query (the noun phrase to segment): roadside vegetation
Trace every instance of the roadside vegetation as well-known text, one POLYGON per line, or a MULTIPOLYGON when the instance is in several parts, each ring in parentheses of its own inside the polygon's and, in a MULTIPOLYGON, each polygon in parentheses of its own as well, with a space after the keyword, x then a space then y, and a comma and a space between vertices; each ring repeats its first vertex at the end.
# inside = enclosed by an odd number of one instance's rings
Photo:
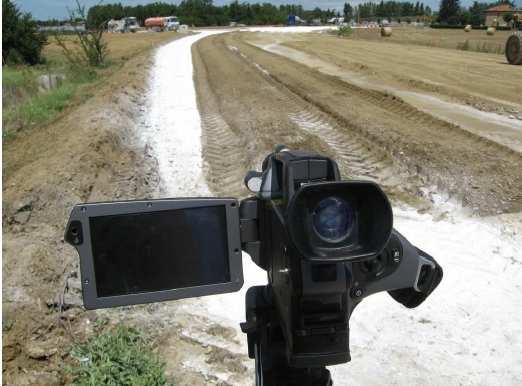
POLYGON ((22 14, 15 4, 10 0, 2 0, 2 64, 26 64, 33 65, 42 62, 41 52, 47 40, 45 36, 37 32, 37 24, 28 13, 22 14))
POLYGON ((353 31, 353 29, 349 26, 340 26, 337 31, 337 35, 339 36, 346 37, 352 35, 353 31))
MULTIPOLYGON (((78 63, 73 64, 64 48, 62 54, 47 55, 46 49, 49 44, 56 44, 57 40, 37 32, 36 24, 29 14, 22 14, 11 0, 3 0, 3 20, 10 20, 2 25, 3 39, 3 65, 2 74, 3 88, 2 119, 4 139, 8 139, 25 129, 48 123, 68 106, 87 97, 87 93, 75 97, 81 85, 92 82, 97 79, 97 72, 88 66, 83 66, 78 63)), ((58 38, 63 42, 65 38, 58 38)), ((71 37, 66 38, 71 41, 71 37)))
POLYGON ((14 66, 4 66, 2 71, 3 113, 2 121, 4 139, 10 139, 20 132, 27 129, 48 123, 67 107, 85 99, 90 95, 86 92, 77 96, 77 92, 82 85, 90 83, 97 78, 96 72, 85 69, 71 68, 64 63, 49 60, 45 65, 27 66, 22 65, 14 66))
MULTIPOLYGON (((109 76, 119 70, 128 59, 145 51, 155 45, 173 38, 176 32, 129 34, 102 34, 99 29, 90 30, 87 34, 57 35, 42 36, 34 29, 22 28, 11 22, 2 24, 3 35, 2 102, 2 122, 4 143, 21 134, 50 123, 68 109, 81 103, 93 95, 98 85, 109 76), (39 51, 33 53, 32 59, 22 60, 11 60, 10 58, 21 58, 18 54, 13 54, 20 45, 19 40, 8 46, 5 39, 14 33, 9 28, 16 30, 20 29, 32 31, 25 38, 46 43, 39 46, 39 51), (6 50, 9 46, 15 48, 6 50)), ((22 15, 11 0, 3 0, 3 20, 16 15, 21 23, 28 23, 32 26, 36 25, 28 14, 22 15)), ((73 17, 79 16, 77 11, 73 17)))
POLYGON ((166 365, 151 348, 151 342, 140 332, 133 328, 120 326, 114 329, 104 332, 88 340, 73 347, 71 355, 76 364, 69 369, 73 378, 72 384, 77 386, 98 385, 160 386, 168 384, 164 370, 166 365))

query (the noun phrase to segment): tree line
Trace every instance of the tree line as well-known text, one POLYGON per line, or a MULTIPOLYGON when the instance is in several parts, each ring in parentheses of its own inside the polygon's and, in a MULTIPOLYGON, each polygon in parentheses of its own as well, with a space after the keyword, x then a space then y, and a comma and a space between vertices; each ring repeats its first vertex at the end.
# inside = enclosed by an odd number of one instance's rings
POLYGON ((460 4, 460 0, 441 0, 440 7, 438 14, 437 21, 442 24, 453 25, 468 25, 479 26, 485 24, 485 18, 484 11, 494 6, 504 4, 508 4, 514 7, 514 2, 509 0, 501 0, 489 3, 485 2, 474 1, 472 5, 468 8, 462 7, 460 4))
POLYGON ((158 2, 144 5, 130 6, 124 6, 120 3, 96 5, 90 8, 87 15, 87 28, 97 27, 111 19, 120 19, 124 17, 136 17, 140 25, 144 24, 146 18, 158 16, 177 16, 182 24, 201 26, 223 26, 233 22, 248 25, 285 24, 289 15, 295 15, 306 21, 311 21, 319 18, 323 23, 329 18, 336 16, 338 12, 328 9, 324 10, 317 8, 306 10, 300 5, 282 5, 278 6, 268 3, 249 3, 234 1, 227 5, 221 6, 215 6, 211 0, 184 0, 177 4, 158 2))
POLYGON ((381 1, 380 3, 370 2, 361 3, 356 10, 357 14, 360 19, 395 19, 403 17, 410 17, 431 16, 432 12, 431 8, 423 3, 418 2, 414 3, 413 2, 385 1, 381 1))

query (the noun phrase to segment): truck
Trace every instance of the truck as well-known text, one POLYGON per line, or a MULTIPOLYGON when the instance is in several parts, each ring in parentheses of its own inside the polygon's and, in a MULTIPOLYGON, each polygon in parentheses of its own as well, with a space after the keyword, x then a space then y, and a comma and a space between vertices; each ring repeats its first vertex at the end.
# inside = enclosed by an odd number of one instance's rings
POLYGON ((135 32, 139 29, 139 25, 137 21, 136 17, 125 17, 117 21, 113 19, 107 23, 108 32, 116 33, 117 32, 122 33, 131 32, 135 32))
POLYGON ((303 24, 305 24, 305 21, 298 16, 296 15, 288 15, 287 24, 289 26, 293 26, 303 24))
POLYGON ((180 24, 179 19, 175 16, 169 16, 165 17, 155 17, 149 18, 145 20, 145 27, 150 30, 161 31, 169 31, 178 30, 180 24))

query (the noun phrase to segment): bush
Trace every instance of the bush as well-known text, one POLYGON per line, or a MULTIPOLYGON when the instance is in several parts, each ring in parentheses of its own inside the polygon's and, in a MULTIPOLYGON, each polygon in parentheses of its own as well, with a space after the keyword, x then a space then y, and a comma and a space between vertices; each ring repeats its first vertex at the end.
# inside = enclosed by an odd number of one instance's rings
POLYGON ((3 19, 2 30, 2 63, 26 63, 32 65, 42 62, 42 58, 41 54, 43 47, 46 43, 46 37, 42 34, 38 33, 36 23, 28 13, 22 14, 11 0, 2 0, 2 15, 3 19))
MULTIPOLYGON (((104 21, 103 23, 86 31, 76 30, 74 34, 75 36, 74 42, 78 49, 72 49, 68 47, 66 39, 58 33, 54 35, 56 42, 62 50, 64 55, 70 64, 75 67, 81 67, 86 64, 93 67, 105 65, 108 52, 108 46, 103 36, 107 24, 104 21)), ((70 18, 71 24, 78 20, 85 20, 85 6, 81 5, 79 0, 76 0, 76 10, 70 12, 70 18)))
POLYGON ((92 338, 88 341, 73 348, 72 355, 78 362, 78 366, 70 370, 74 376, 73 385, 119 385, 152 386, 166 385, 167 381, 164 372, 164 365, 151 350, 147 341, 136 329, 125 327, 119 327, 112 331, 106 332, 92 338))
POLYGON ((337 32, 338 35, 341 36, 349 36, 353 33, 353 29, 349 26, 340 26, 337 32))

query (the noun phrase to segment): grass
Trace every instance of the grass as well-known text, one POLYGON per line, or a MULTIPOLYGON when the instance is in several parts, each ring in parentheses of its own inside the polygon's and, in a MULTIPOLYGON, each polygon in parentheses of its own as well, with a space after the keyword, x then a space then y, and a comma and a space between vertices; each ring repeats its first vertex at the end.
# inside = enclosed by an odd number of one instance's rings
POLYGON ((72 69, 63 66, 11 67, 4 66, 2 71, 3 111, 2 121, 4 138, 11 138, 21 131, 38 125, 45 124, 54 118, 67 107, 75 102, 74 97, 81 85, 96 80, 96 73, 85 69, 72 69), (55 73, 64 74, 66 78, 57 88, 43 92, 38 89, 37 76, 47 73, 55 73))
POLYGON ((166 364, 152 351, 150 342, 136 329, 121 326, 111 331, 105 332, 86 341, 88 342, 74 346, 71 353, 77 365, 69 369, 73 377, 73 385, 81 386, 102 385, 155 386, 166 385, 167 381, 164 370, 166 364))
POLYGON ((15 68, 4 66, 2 73, 2 82, 3 102, 3 106, 6 107, 14 104, 18 101, 26 98, 31 95, 36 93, 37 89, 36 75, 34 71, 27 67, 21 67, 15 68))

